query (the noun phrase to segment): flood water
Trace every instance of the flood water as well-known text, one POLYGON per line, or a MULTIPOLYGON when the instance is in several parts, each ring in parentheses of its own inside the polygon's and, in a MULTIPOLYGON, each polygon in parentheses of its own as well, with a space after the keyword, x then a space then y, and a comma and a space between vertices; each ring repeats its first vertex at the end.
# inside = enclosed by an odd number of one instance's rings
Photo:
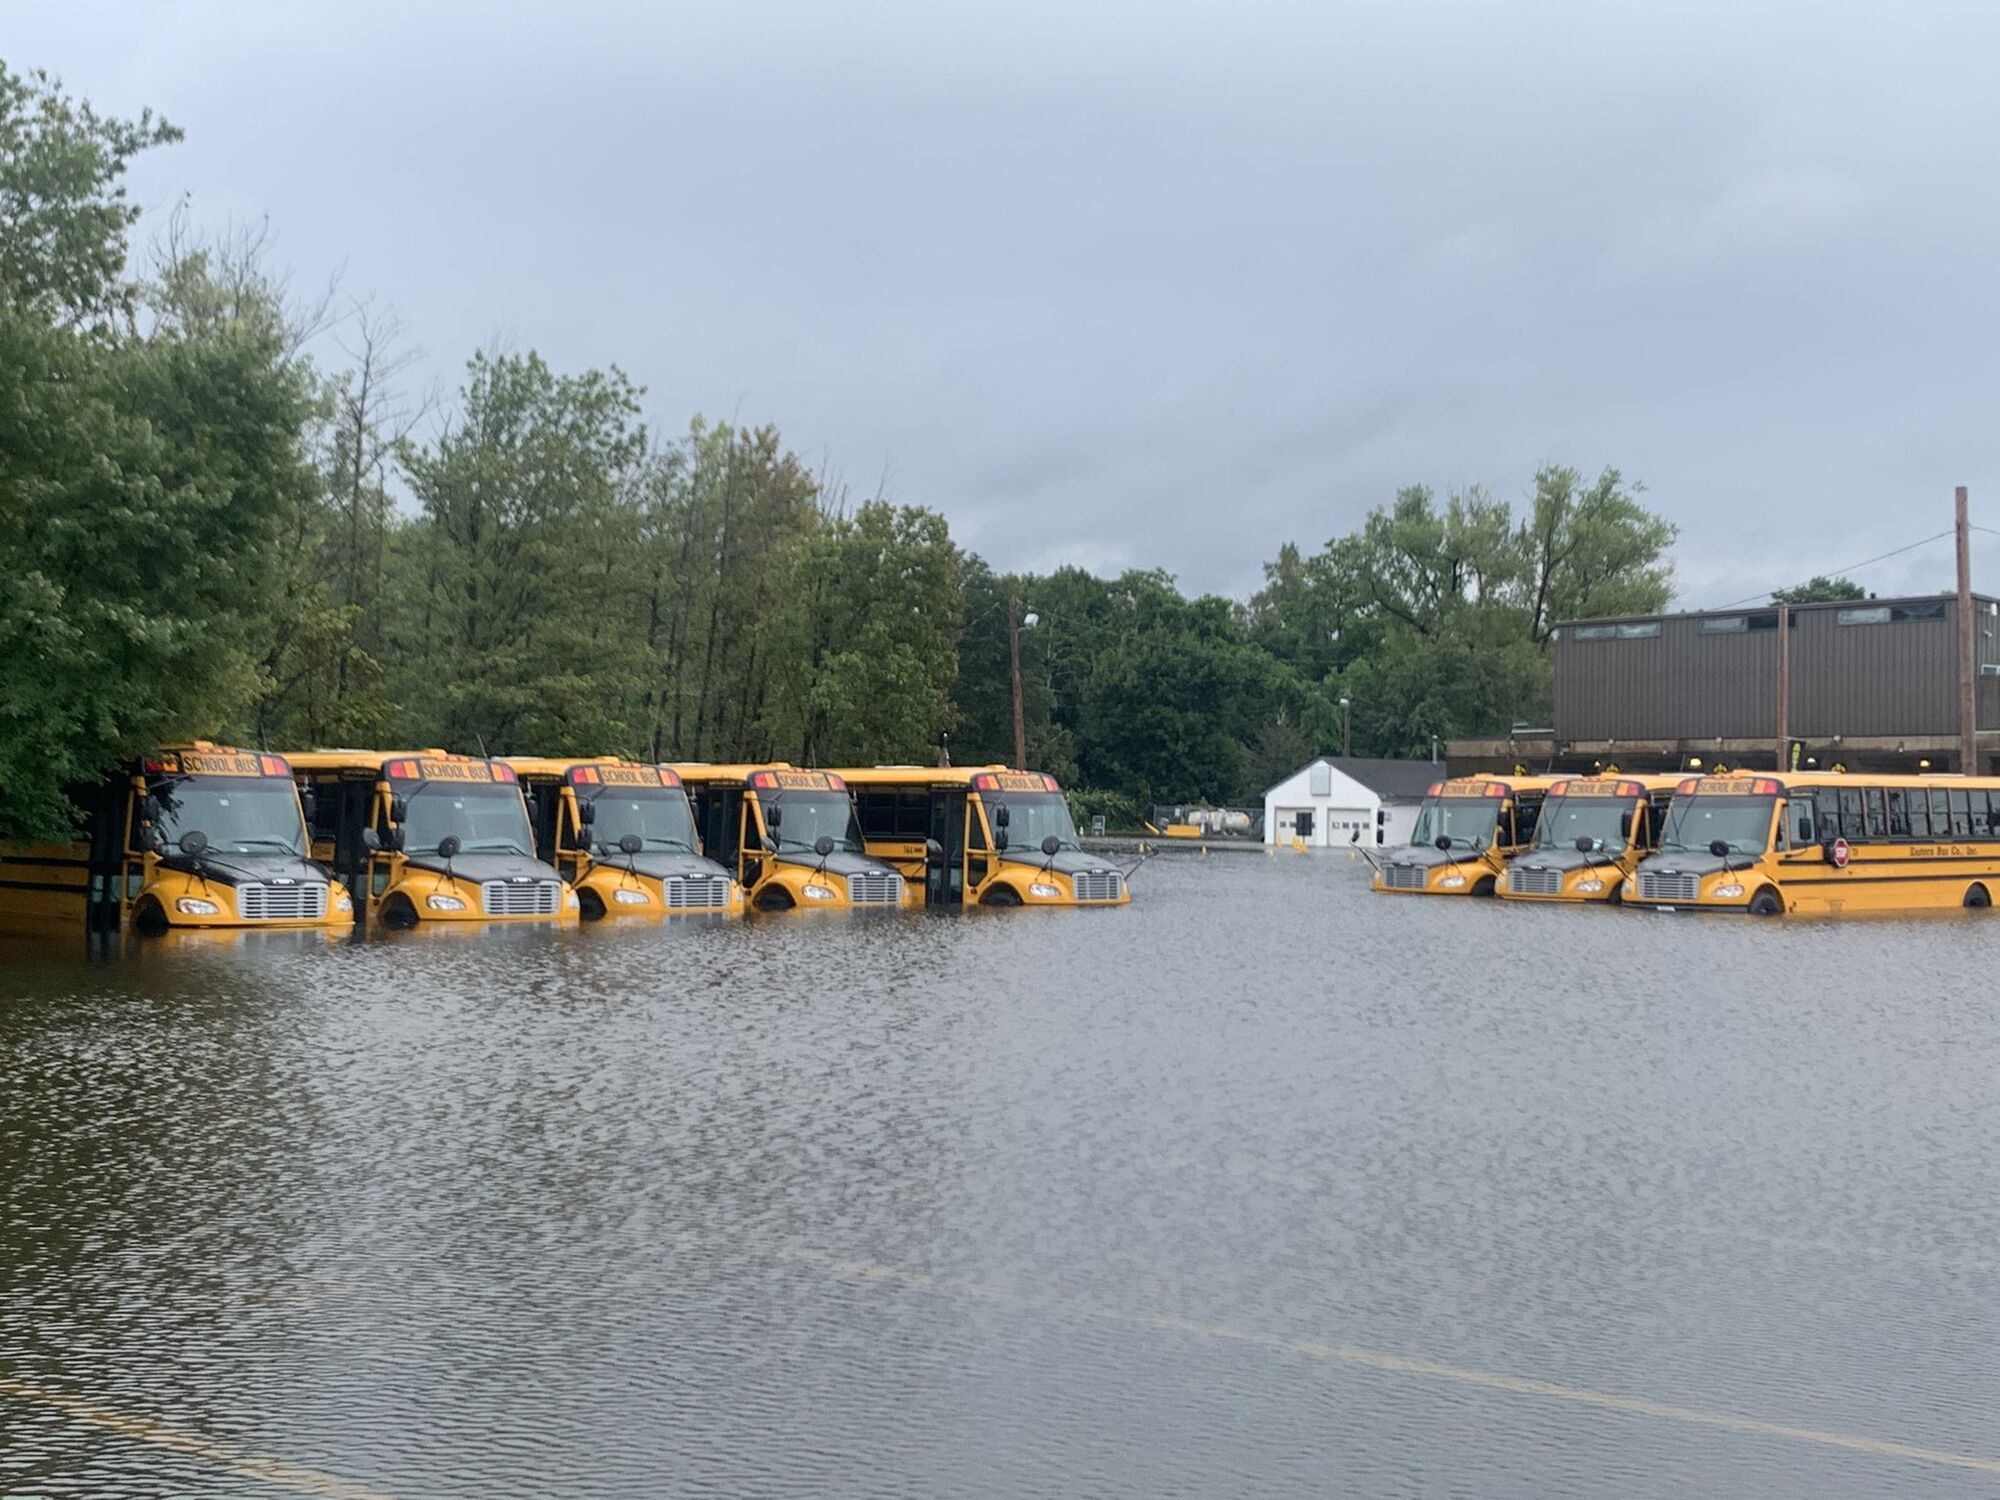
POLYGON ((149 945, 115 962, 8 952, 0 967, 0 1496, 1350 1495, 1393 1496, 2000 1496, 2000 996, 2000 916, 1824 925, 1373 896, 1345 855, 1160 857, 1139 872, 1130 909, 403 935, 349 945, 291 937, 216 946, 149 945))

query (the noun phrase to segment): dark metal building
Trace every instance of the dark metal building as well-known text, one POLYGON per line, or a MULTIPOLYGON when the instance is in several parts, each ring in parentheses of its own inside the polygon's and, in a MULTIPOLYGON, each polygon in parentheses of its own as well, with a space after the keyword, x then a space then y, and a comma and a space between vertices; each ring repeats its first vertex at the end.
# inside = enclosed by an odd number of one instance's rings
MULTIPOLYGON (((1452 765, 1525 760, 1572 768, 1614 759, 1627 768, 1686 765, 1689 755, 1710 754, 1737 764, 1771 766, 1776 758, 1780 612, 1764 608, 1565 622, 1553 638, 1554 704, 1551 727, 1488 740, 1453 742, 1452 765)), ((1883 769, 1956 768, 1958 709, 1955 596, 1930 596, 1793 605, 1788 612, 1790 690, 1786 728, 1797 764, 1841 762, 1883 769)), ((1981 768, 1990 769, 2000 748, 2000 602, 1975 594, 1974 653, 1981 768)))

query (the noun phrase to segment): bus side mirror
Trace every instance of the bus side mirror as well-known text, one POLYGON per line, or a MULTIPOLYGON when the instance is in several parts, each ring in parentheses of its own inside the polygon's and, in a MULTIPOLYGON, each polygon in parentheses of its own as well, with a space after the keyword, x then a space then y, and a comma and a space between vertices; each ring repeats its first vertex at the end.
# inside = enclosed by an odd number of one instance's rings
POLYGON ((437 849, 438 855, 448 861, 456 857, 462 848, 462 842, 456 834, 447 834, 439 842, 437 849))
POLYGON ((1594 850, 1594 840, 1588 836, 1579 836, 1575 841, 1574 847, 1578 852, 1588 854, 1594 850))
POLYGON ((773 804, 765 809, 765 821, 766 827, 774 832, 782 826, 782 808, 773 804))
POLYGON ((197 828, 183 833, 178 841, 178 847, 182 853, 191 856, 198 856, 207 849, 209 841, 205 833, 197 828))
POLYGON ((1802 820, 1799 825, 1798 832, 1799 843, 1803 846, 1815 842, 1815 832, 1813 820, 1809 818, 1802 820))
POLYGON ((405 798, 400 795, 392 795, 390 799, 389 812, 391 821, 399 825, 405 821, 407 813, 407 806, 405 798))
POLYGON ((1045 856, 1052 858, 1061 850, 1061 840, 1057 835, 1046 835, 1040 846, 1045 856))
POLYGON ((1357 825, 1352 831, 1350 839, 1350 843, 1359 843, 1361 835, 1361 828, 1357 825))
POLYGON ((577 812, 579 823, 587 828, 595 823, 595 810, 594 801, 579 801, 577 812))
MULTIPOLYGON (((1004 852, 1009 847, 1009 837, 1003 816, 1001 823, 994 835, 994 843, 996 850, 1004 852)), ((1004 816, 1004 808, 1001 812, 1004 816)))
POLYGON ((317 801, 315 792, 308 790, 301 793, 301 805, 304 818, 310 824, 316 820, 317 801))
POLYGON ((827 835, 822 835, 814 842, 814 852, 823 860, 830 856, 835 847, 834 839, 827 835))
POLYGON ((925 855, 927 864, 934 865, 942 865, 944 857, 943 846, 935 839, 926 840, 925 855))
POLYGON ((163 810, 159 796, 147 792, 142 798, 140 804, 140 818, 147 823, 156 823, 160 820, 163 810))
POLYGON ((1010 823, 1010 814, 1006 803, 999 803, 993 811, 994 826, 998 829, 1006 829, 1010 823))
POLYGON ((1712 841, 1709 847, 1710 854, 1719 859, 1726 859, 1731 851, 1727 840, 1717 839, 1712 841))
POLYGON ((1450 836, 1445 834, 1439 834, 1434 841, 1434 846, 1441 851, 1449 851, 1452 842, 1450 836))
POLYGON ((629 856, 635 856, 643 849, 643 838, 637 834, 628 832, 620 837, 618 846, 620 851, 629 856))

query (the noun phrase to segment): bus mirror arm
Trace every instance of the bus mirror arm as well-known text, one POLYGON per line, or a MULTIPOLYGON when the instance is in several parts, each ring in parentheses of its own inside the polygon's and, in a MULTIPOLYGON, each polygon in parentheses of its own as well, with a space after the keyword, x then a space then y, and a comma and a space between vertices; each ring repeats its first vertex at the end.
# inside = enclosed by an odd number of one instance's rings
POLYGON ((779 848, 775 839, 767 833, 759 840, 764 853, 775 854, 779 848))
POLYGON ((1727 874, 1733 870, 1729 862, 1731 848, 1727 840, 1717 839, 1712 841, 1708 851, 1722 862, 1722 871, 1727 874))
POLYGON ((1350 843, 1353 847, 1373 869, 1379 872, 1380 868, 1379 864, 1373 859, 1366 846, 1361 843, 1361 828, 1357 825, 1351 833, 1350 843))
POLYGON ((925 858, 927 865, 936 866, 942 865, 944 860, 944 852, 941 843, 934 839, 927 839, 925 847, 925 858))

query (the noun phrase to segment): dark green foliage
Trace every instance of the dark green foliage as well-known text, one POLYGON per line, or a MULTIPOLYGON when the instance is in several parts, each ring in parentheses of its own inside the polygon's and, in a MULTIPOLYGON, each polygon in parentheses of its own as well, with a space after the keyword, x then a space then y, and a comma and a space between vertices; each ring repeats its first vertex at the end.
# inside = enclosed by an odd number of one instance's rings
POLYGON ((1796 604, 1858 600, 1867 597, 1862 586, 1845 577, 1831 577, 1817 575, 1806 582, 1793 588, 1773 590, 1769 596, 1773 604, 1796 604))

